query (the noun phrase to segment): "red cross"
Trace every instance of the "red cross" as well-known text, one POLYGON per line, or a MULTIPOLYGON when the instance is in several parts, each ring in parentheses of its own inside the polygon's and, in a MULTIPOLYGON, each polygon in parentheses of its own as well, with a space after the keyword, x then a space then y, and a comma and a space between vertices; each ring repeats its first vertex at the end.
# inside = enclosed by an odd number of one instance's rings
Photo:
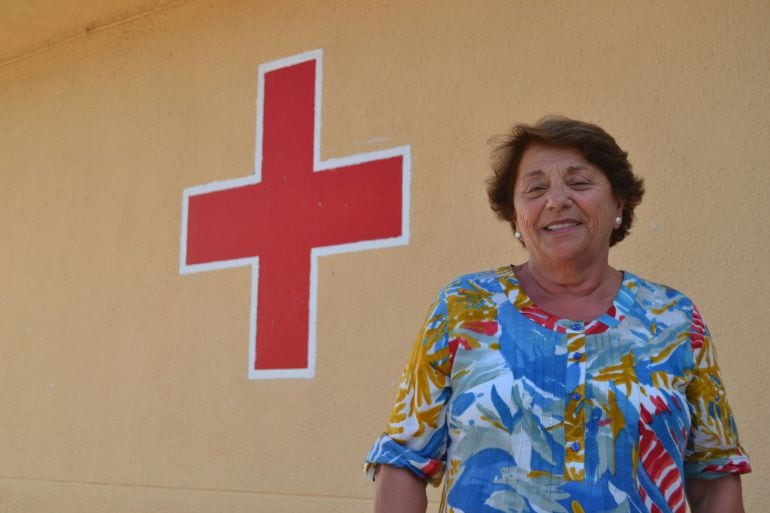
POLYGON ((180 267, 182 273, 249 265, 253 270, 252 308, 249 373, 251 378, 270 377, 313 377, 315 356, 316 262, 320 255, 407 243, 409 147, 319 162, 321 50, 259 66, 257 169, 254 176, 186 189, 184 196, 181 258, 180 267))

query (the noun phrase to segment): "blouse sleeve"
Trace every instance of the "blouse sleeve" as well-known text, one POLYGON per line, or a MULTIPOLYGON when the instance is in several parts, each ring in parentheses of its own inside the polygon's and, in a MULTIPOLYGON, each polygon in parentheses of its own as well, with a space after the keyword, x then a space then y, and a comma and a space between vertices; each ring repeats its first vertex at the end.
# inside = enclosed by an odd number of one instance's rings
POLYGON ((386 431, 375 443, 366 459, 365 469, 370 478, 374 479, 377 467, 382 464, 406 469, 438 486, 445 468, 447 438, 446 407, 451 394, 449 375, 450 362, 447 331, 447 305, 445 292, 441 292, 432 305, 428 317, 413 346, 412 352, 403 374, 399 389, 386 431))
POLYGON ((694 362, 692 377, 686 392, 692 418, 692 426, 685 453, 685 476, 689 478, 714 479, 730 474, 739 474, 751 472, 751 468, 748 456, 740 443, 735 421, 726 397, 710 334, 698 310, 694 306, 690 340, 694 362))

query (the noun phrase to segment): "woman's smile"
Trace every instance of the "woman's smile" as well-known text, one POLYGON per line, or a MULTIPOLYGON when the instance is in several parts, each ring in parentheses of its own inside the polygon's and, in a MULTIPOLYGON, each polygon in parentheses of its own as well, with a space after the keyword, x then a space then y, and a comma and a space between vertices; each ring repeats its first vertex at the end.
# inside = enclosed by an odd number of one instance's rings
POLYGON ((547 232, 556 234, 570 232, 573 228, 577 228, 581 223, 575 220, 561 220, 553 222, 547 225, 543 228, 547 232))

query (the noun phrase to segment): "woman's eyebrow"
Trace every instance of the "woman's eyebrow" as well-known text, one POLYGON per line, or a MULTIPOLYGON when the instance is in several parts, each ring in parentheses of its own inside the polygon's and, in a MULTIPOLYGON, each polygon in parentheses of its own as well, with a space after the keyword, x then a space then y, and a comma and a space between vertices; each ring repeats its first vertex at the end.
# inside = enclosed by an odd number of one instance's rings
POLYGON ((543 171, 539 169, 534 169, 536 170, 529 171, 523 174, 522 178, 524 179, 529 178, 535 176, 545 176, 545 175, 543 171))
MULTIPOLYGON (((588 167, 584 165, 572 165, 566 168, 566 174, 573 174, 581 171, 585 171, 588 167)), ((524 179, 532 177, 538 177, 545 176, 545 173, 539 169, 528 171, 523 174, 522 177, 524 179)))
POLYGON ((572 174, 576 173, 580 171, 584 171, 588 168, 587 167, 583 165, 572 165, 567 168, 566 173, 568 174, 572 174))

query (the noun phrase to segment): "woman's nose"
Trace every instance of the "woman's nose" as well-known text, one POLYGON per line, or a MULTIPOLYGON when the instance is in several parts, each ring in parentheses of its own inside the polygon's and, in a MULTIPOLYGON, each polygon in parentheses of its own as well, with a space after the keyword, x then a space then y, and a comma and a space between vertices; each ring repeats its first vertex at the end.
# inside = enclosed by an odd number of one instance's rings
POLYGON ((572 201, 569 190, 558 186, 550 188, 546 207, 552 210, 559 211, 569 206, 572 201))

